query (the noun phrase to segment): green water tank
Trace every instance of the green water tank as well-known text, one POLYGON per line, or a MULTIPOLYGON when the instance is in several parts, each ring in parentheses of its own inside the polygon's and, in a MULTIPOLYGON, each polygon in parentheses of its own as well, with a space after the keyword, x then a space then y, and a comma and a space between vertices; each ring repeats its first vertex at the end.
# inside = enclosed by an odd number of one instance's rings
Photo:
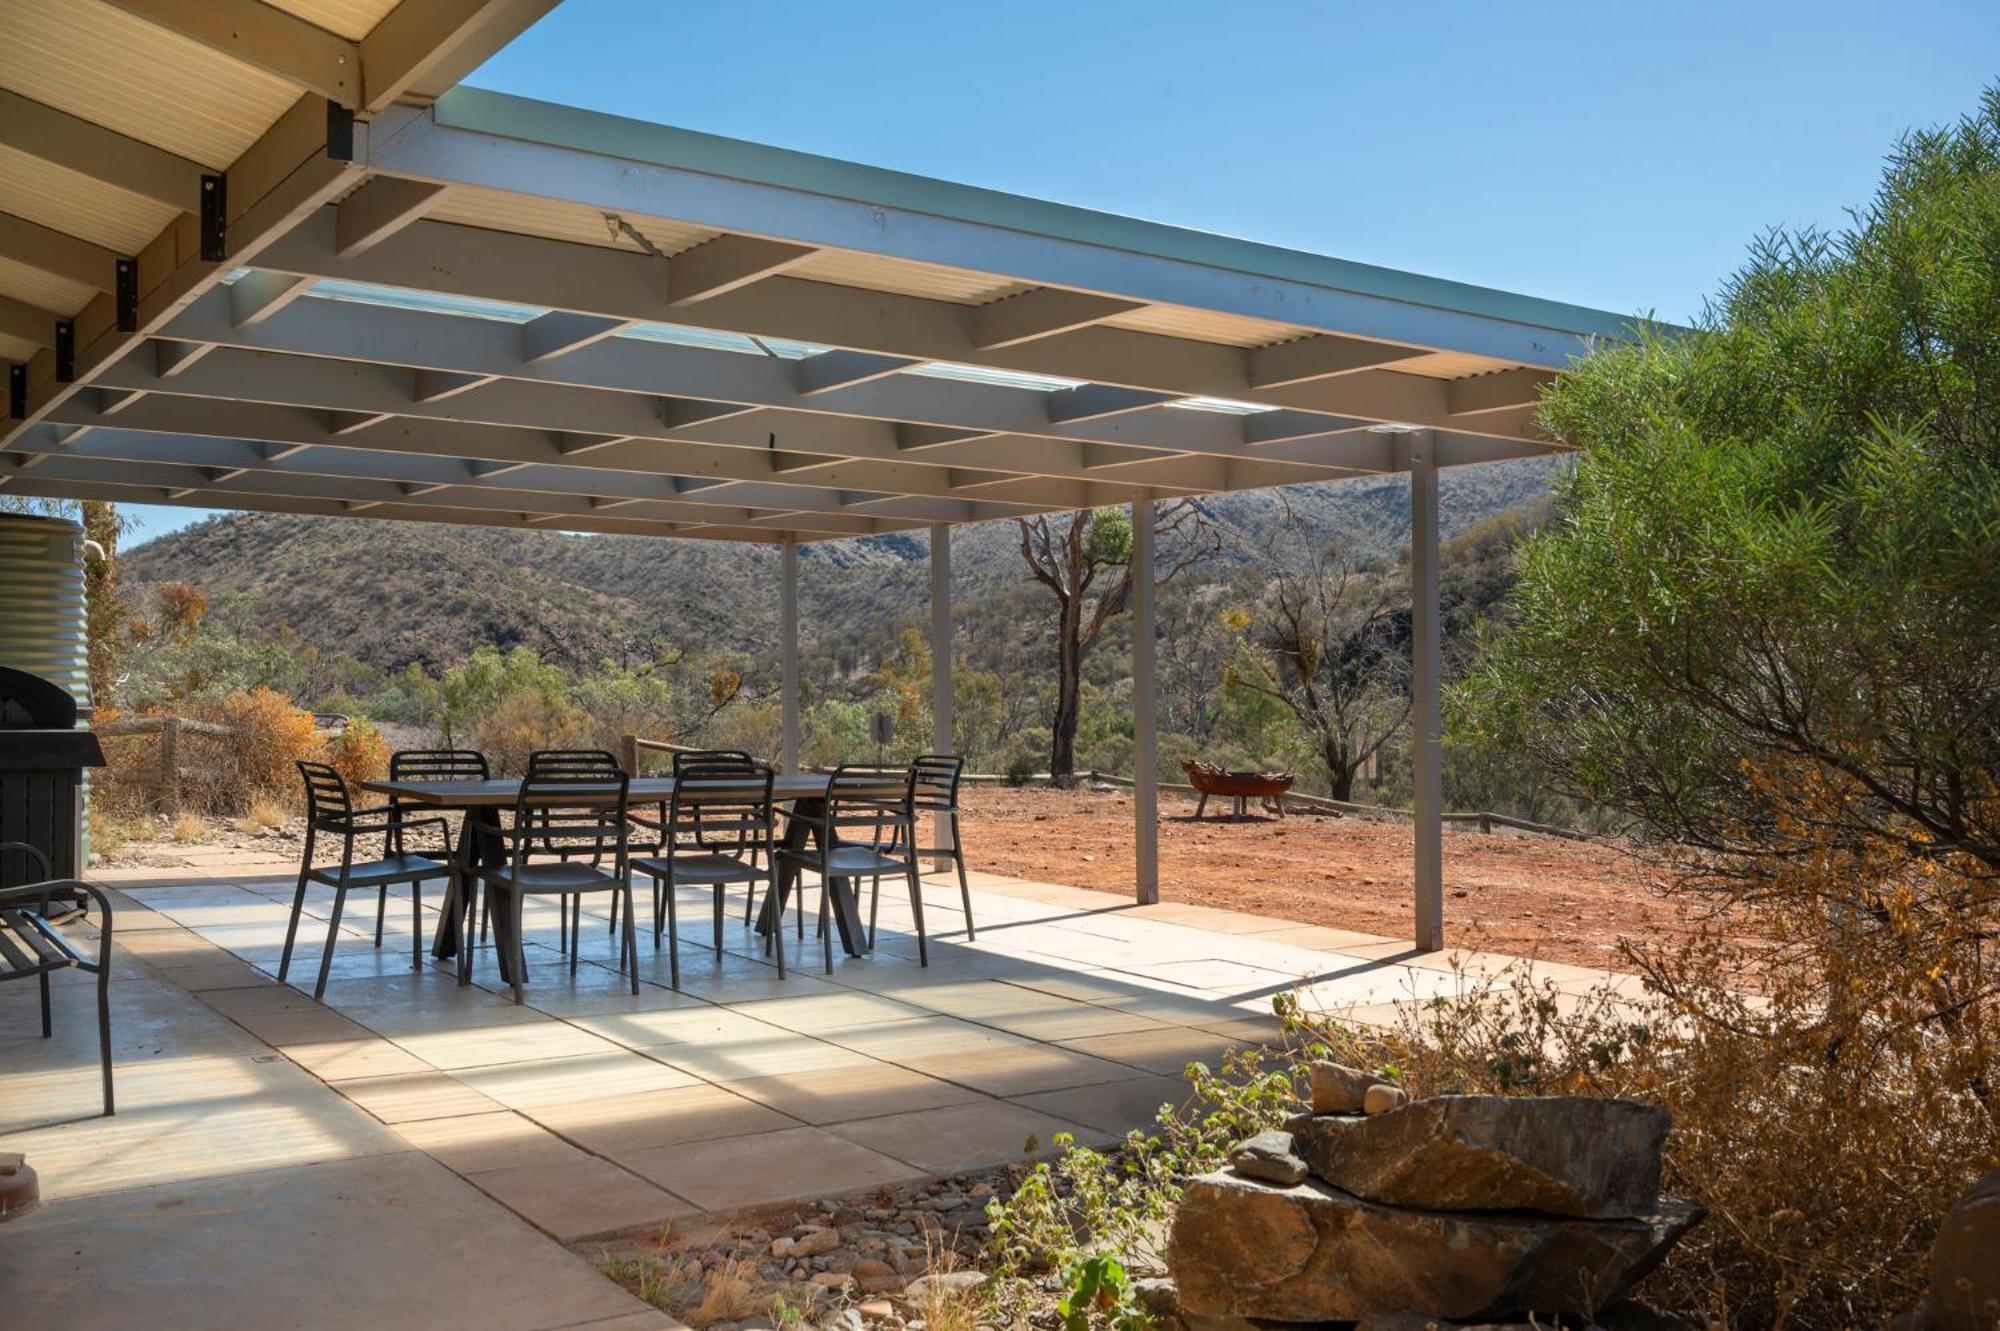
POLYGON ((72 694, 81 714, 87 718, 92 702, 89 693, 82 528, 76 522, 57 517, 0 512, 0 665, 42 676, 72 694))

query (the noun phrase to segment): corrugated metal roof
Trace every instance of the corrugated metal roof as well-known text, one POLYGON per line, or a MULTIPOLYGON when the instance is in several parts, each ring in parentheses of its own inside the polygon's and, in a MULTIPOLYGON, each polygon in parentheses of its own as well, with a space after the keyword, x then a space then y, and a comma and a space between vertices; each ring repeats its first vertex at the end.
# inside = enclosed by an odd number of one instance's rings
MULTIPOLYGON (((558 240, 632 250, 637 247, 631 239, 617 237, 606 223, 604 211, 587 206, 495 191, 456 190, 428 216, 435 220, 524 233, 558 240)), ((673 254, 714 237, 715 232, 677 222, 631 215, 625 219, 663 253, 673 254)))
POLYGON ((42 308, 67 315, 80 311, 96 292, 91 288, 41 271, 5 257, 0 257, 0 293, 42 308))
POLYGON ((972 271, 841 251, 826 251, 790 270, 791 276, 900 294, 974 304, 982 304, 1031 289, 1030 285, 972 271))
POLYGON ((1440 352, 1397 362, 1391 367, 1395 372, 1412 374, 1441 379, 1455 379, 1517 368, 1513 363, 1468 354, 1440 352))
POLYGON ((0 209, 124 254, 137 253, 177 216, 173 207, 135 194, 21 152, 0 145, 0 209))
POLYGON ((0 84, 23 95, 218 169, 234 161, 300 94, 294 86, 94 0, 6 0, 0 23, 0 84))
POLYGON ((397 0, 263 0, 263 2, 349 40, 360 40, 385 16, 396 7, 397 0))
POLYGON ((1104 321, 1105 326, 1245 347, 1257 347, 1308 335, 1314 330, 1259 319, 1182 307, 1161 305, 1148 307, 1104 321))

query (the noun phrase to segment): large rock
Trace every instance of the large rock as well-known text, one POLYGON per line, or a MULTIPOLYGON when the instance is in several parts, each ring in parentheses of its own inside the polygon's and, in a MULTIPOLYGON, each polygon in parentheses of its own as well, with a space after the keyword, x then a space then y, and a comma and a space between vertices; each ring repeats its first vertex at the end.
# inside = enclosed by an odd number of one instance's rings
POLYGON ((1928 1331, 1991 1331, 2000 1325, 2000 1168, 1987 1173, 1951 1208, 1940 1225, 1931 1260, 1930 1284, 1917 1323, 1928 1331))
POLYGON ((1314 1114, 1359 1113, 1363 1111, 1366 1090, 1381 1080, 1362 1071, 1326 1060, 1316 1060, 1309 1064, 1310 1100, 1314 1114))
POLYGON ((1505 1097, 1500 1096, 1434 1096, 1370 1117, 1299 1116, 1289 1123, 1296 1153, 1306 1160, 1314 1176, 1367 1200, 1437 1210, 1529 1210, 1553 1215, 1605 1218, 1648 1214, 1659 1198, 1662 1146, 1671 1121, 1668 1111, 1630 1101, 1587 1097, 1505 1097))
POLYGON ((1229 1151, 1228 1160, 1231 1166, 1244 1175, 1264 1181, 1289 1186, 1302 1182, 1308 1175, 1308 1166, 1293 1151, 1293 1139, 1290 1133, 1272 1130, 1258 1133, 1238 1144, 1229 1151))
POLYGON ((1186 1312, 1299 1322, 1350 1320, 1375 1312, 1402 1310, 1455 1319, 1493 1318, 1521 1312, 1586 1316, 1614 1300, 1655 1265, 1670 1245, 1702 1216, 1700 1207, 1666 1204, 1656 1214, 1610 1220, 1504 1215, 1443 1214, 1371 1203, 1312 1180, 1286 1189, 1220 1171, 1191 1181, 1183 1197, 1170 1236, 1168 1262, 1186 1312))

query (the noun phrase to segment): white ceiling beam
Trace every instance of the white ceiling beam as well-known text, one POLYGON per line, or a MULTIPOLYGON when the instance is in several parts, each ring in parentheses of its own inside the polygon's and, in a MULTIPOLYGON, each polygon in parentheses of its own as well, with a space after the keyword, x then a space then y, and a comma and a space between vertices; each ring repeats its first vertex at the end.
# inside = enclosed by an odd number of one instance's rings
POLYGON ((411 399, 417 403, 424 404, 440 402, 493 382, 493 376, 426 369, 412 370, 411 399))
POLYGON ((417 220, 443 202, 447 191, 441 186, 379 175, 366 181, 336 206, 335 252, 343 257, 359 254, 417 220))
POLYGON ((553 311, 529 321, 521 326, 521 358, 527 365, 537 365, 593 344, 630 327, 633 321, 553 311))
POLYGON ((64 316, 0 294, 0 334, 51 349, 55 345, 54 323, 64 316))
POLYGON ((242 277, 227 287, 232 323, 239 328, 252 326, 275 314, 310 289, 311 280, 293 275, 256 271, 242 277))
POLYGON ((860 352, 834 350, 793 361, 793 379, 799 393, 806 397, 869 382, 895 374, 919 362, 907 358, 860 352))
POLYGON ((667 261, 666 292, 668 305, 679 307, 720 295, 793 268, 820 252, 815 248, 733 234, 716 237, 674 256, 667 261))
POLYGON ((168 379, 183 373, 217 348, 217 344, 209 342, 196 342, 161 339, 153 342, 155 372, 161 379, 168 379))
POLYGON ((398 101, 427 104, 457 84, 553 7, 558 0, 402 0, 360 43, 365 80, 365 110, 379 113, 398 101))
POLYGON ((1314 335, 1253 350, 1250 354, 1249 381, 1253 388, 1271 388, 1374 369, 1432 353, 1422 350, 1335 335, 1314 335))
POLYGON ((120 256, 112 250, 10 214, 0 213, 0 256, 45 273, 107 293, 114 292, 116 266, 120 256))
POLYGON ((105 0, 120 10, 352 110, 362 105, 362 51, 360 45, 259 0, 105 0))
POLYGON ((1452 416, 1474 415, 1538 405, 1546 388, 1554 382, 1556 376, 1552 372, 1530 369, 1515 369, 1451 381, 1448 390, 1448 404, 1452 416))
POLYGON ((1086 384, 1079 387, 1050 392, 1047 399, 1048 416, 1053 423, 1094 419, 1145 409, 1175 400, 1173 395, 1145 390, 1137 390, 1094 384, 1086 384))
POLYGON ((200 213, 201 176, 208 169, 200 164, 0 87, 0 145, 89 176, 124 191, 165 204, 185 213, 200 213))
MULTIPOLYGON (((192 309, 170 330, 177 336, 221 341, 247 349, 346 359, 380 357, 392 346, 398 356, 436 369, 498 375, 523 381, 676 396, 666 409, 668 424, 679 426, 771 407, 991 434, 1039 434, 1058 439, 1089 439, 1187 451, 1242 454, 1248 446, 1247 417, 1190 411, 1098 413, 1070 421, 1050 421, 1050 395, 1022 389, 895 372, 899 362, 862 355, 819 356, 797 361, 611 337, 550 364, 529 365, 522 359, 518 328, 499 321, 333 301, 315 301, 255 330, 236 329, 205 304, 192 309), (733 403, 704 405, 682 394, 734 399, 733 403)), ((1265 415, 1301 423, 1293 434, 1363 427, 1366 420, 1271 411, 1265 415)), ((1121 406, 1140 401, 1106 391, 1121 406)))
MULTIPOLYGON (((1242 348, 1108 327, 1085 327, 1054 338, 989 349, 973 346, 964 305, 778 275, 674 312, 655 293, 657 259, 608 249, 427 221, 417 223, 366 254, 345 261, 332 253, 321 224, 302 226, 263 257, 277 269, 619 317, 676 322, 707 329, 817 343, 872 355, 965 363, 1185 396, 1206 396, 1397 423, 1485 432, 1485 422, 1450 417, 1444 381, 1377 370, 1262 389, 1250 385, 1249 353, 1242 348), (448 269, 435 262, 438 253, 453 256, 448 269)), ((933 424, 981 424, 940 419, 933 424)))
POLYGON ((1005 298, 973 309, 970 318, 970 341, 978 349, 1004 348, 1086 327, 1117 315, 1142 308, 1145 303, 1055 288, 1043 288, 1005 298))

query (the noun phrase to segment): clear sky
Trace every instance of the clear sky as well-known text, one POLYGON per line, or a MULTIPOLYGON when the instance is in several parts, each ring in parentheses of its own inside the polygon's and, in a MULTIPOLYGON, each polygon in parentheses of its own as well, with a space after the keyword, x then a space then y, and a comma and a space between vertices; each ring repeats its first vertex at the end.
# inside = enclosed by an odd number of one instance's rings
MULTIPOLYGON (((1992 0, 1736 0, 1381 4, 1134 0, 1004 3, 760 0, 567 0, 467 80, 479 86, 1628 313, 1689 320, 1759 232, 1773 226, 1836 226, 1871 193, 1883 154, 1904 129, 1956 119, 2000 73, 2000 4, 1992 0)), ((197 510, 135 509, 143 535, 203 517, 197 510)))

